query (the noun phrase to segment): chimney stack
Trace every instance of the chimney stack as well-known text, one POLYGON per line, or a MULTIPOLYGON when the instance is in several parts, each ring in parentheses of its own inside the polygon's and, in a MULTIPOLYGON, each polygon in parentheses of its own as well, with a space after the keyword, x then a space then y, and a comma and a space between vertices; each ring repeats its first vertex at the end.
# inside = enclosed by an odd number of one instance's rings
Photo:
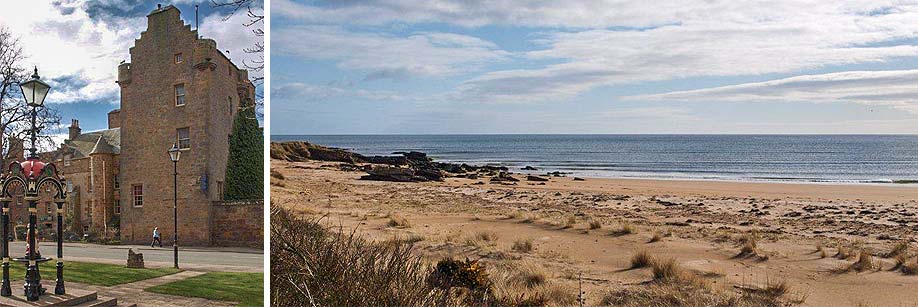
POLYGON ((75 139, 81 135, 81 129, 79 126, 79 121, 76 119, 72 119, 72 122, 70 127, 69 128, 69 135, 68 139, 70 140, 74 140, 75 139))

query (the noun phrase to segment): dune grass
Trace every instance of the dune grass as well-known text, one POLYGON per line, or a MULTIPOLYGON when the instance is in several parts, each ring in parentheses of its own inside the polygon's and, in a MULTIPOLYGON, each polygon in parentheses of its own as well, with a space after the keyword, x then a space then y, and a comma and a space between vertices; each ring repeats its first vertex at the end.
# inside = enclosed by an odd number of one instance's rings
POLYGON ((264 273, 217 272, 209 272, 204 274, 178 281, 143 289, 149 292, 189 297, 197 297, 212 300, 239 302, 241 307, 252 307, 263 306, 263 289, 264 273))

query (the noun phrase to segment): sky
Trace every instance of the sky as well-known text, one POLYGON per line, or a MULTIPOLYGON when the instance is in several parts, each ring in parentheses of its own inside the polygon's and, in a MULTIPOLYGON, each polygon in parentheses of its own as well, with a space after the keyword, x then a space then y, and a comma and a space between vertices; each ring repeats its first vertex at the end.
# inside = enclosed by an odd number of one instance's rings
POLYGON ((465 1, 379 0, 357 1, 309 1, 271 0, 271 134, 479 134, 502 133, 871 134, 918 134, 918 1, 721 1, 699 0, 673 1, 465 1))
MULTIPOLYGON (((157 2, 137 0, 128 1, 104 0, 7 1, 1 0, 5 11, 0 21, 0 27, 5 27, 18 38, 27 58, 23 64, 30 68, 37 65, 41 78, 53 87, 45 101, 46 106, 58 110, 62 117, 62 126, 43 132, 48 134, 65 135, 71 119, 78 119, 83 132, 107 129, 107 112, 120 107, 120 90, 115 82, 117 78, 117 67, 121 61, 130 61, 129 49, 146 28, 146 15, 155 10, 157 2)), ((229 50, 228 56, 241 68, 243 61, 255 60, 257 56, 245 53, 242 49, 251 47, 257 38, 244 25, 248 20, 244 12, 234 14, 227 19, 231 11, 224 8, 213 8, 208 0, 182 0, 162 3, 164 5, 173 4, 181 10, 183 21, 194 26, 194 3, 200 3, 200 34, 204 37, 216 39, 219 50, 229 50)), ((261 1, 256 1, 257 9, 261 9, 261 1)))

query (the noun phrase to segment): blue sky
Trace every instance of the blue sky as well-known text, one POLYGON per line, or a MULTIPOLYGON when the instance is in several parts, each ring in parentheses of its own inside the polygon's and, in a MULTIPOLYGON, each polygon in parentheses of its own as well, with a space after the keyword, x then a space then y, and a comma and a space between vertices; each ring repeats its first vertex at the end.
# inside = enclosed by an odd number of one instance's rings
MULTIPOLYGON (((69 125, 71 118, 79 119, 83 132, 107 128, 107 112, 119 107, 120 93, 116 81, 118 64, 123 60, 130 61, 129 49, 146 27, 146 15, 156 8, 156 2, 137 0, 126 1, 104 0, 56 0, 52 1, 17 1, 3 4, 5 10, 16 13, 6 14, 0 21, 0 25, 19 37, 27 58, 24 64, 29 67, 38 65, 41 78, 53 86, 45 104, 61 113, 63 126, 69 125)), ((242 68, 242 62, 254 60, 257 56, 244 53, 242 49, 250 47, 257 38, 243 25, 248 19, 242 11, 225 20, 231 11, 211 7, 210 0, 182 0, 170 2, 180 9, 185 22, 194 25, 194 3, 200 3, 200 31, 203 37, 215 38, 221 50, 229 50, 229 57, 242 68)), ((58 127, 55 131, 44 131, 44 133, 65 134, 66 128, 58 127)), ((261 1, 256 1, 256 10, 261 10, 261 1)))
POLYGON ((918 133, 918 6, 918 2, 890 1, 813 3, 797 1, 687 1, 671 2, 621 1, 419 1, 413 0, 325 1, 272 0, 271 134, 585 133, 918 133))

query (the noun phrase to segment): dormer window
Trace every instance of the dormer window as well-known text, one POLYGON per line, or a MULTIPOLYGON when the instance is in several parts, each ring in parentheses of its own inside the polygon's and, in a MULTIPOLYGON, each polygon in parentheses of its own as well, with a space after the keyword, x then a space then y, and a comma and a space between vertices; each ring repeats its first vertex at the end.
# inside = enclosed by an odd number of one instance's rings
POLYGON ((185 104, 185 97, 186 93, 185 89, 184 84, 178 84, 174 86, 175 92, 175 105, 178 106, 184 106, 185 104))
POLYGON ((182 53, 176 53, 174 56, 174 62, 175 64, 179 64, 183 62, 183 57, 182 53))

